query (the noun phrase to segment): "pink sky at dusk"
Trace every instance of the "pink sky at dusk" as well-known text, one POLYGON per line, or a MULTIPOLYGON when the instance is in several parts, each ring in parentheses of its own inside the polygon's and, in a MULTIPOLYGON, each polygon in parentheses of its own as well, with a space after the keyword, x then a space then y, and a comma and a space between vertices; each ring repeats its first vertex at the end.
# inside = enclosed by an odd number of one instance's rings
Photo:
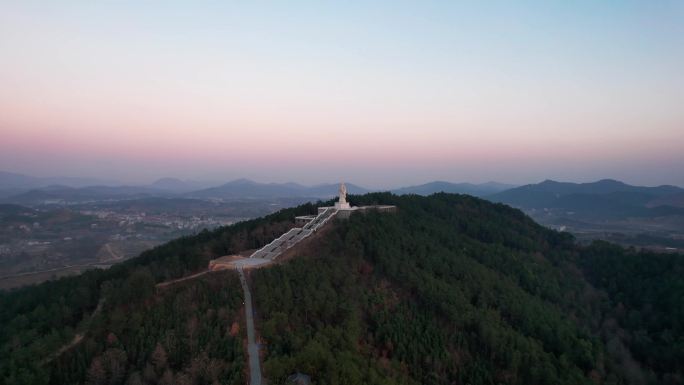
POLYGON ((549 178, 582 181, 609 177, 640 184, 684 184, 684 26, 681 5, 638 2, 628 5, 583 3, 573 6, 539 4, 522 7, 430 3, 398 6, 328 5, 259 6, 246 4, 148 5, 120 2, 95 5, 84 2, 59 7, 48 3, 0 2, 0 170, 39 175, 92 176, 138 183, 166 176, 196 179, 226 180, 241 177, 265 181, 329 182, 343 179, 371 187, 389 187, 440 179, 453 181, 527 183, 549 178))

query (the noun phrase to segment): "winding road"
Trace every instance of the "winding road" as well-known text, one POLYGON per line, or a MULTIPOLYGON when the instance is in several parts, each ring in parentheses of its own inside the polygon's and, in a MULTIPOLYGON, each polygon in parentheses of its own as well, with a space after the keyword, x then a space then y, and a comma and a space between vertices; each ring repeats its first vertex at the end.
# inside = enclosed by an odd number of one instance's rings
POLYGON ((259 348, 255 336, 255 330, 253 318, 253 310, 251 293, 244 274, 242 266, 237 265, 237 268, 244 293, 245 309, 245 315, 247 331, 248 345, 248 351, 250 374, 250 385, 262 385, 262 379, 259 356, 259 348))

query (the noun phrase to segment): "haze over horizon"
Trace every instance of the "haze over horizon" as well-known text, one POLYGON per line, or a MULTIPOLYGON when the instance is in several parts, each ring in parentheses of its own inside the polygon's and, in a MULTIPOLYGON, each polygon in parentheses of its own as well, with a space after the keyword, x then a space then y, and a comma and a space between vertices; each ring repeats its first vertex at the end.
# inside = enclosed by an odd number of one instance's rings
POLYGON ((119 180, 125 183, 146 183, 161 177, 225 181, 242 177, 265 182, 296 182, 308 184, 346 180, 372 188, 390 188, 436 180, 525 184, 549 179, 580 182, 611 178, 638 185, 684 184, 684 76, 684 5, 676 1, 475 3, 450 4, 441 2, 352 4, 284 3, 266 6, 248 3, 187 5, 162 2, 61 3, 0 1, 0 166, 2 170, 40 176, 59 175, 119 180))
MULTIPOLYGON (((354 180, 335 180, 330 178, 317 181, 305 182, 284 178, 273 180, 256 179, 248 177, 232 177, 225 179, 218 178, 214 179, 180 178, 169 175, 146 180, 122 180, 110 179, 85 175, 76 177, 62 174, 48 175, 29 175, 9 172, 12 174, 17 174, 32 177, 51 179, 80 179, 74 187, 103 185, 110 186, 132 186, 137 185, 144 186, 162 182, 166 179, 172 179, 199 185, 193 190, 199 190, 210 187, 214 187, 243 180, 261 184, 268 184, 272 183, 279 184, 294 183, 310 187, 339 183, 341 181, 374 191, 384 191, 444 182, 456 184, 470 184, 479 185, 496 184, 501 185, 504 189, 528 185, 535 185, 549 180, 564 183, 595 183, 606 180, 613 180, 631 185, 639 186, 639 184, 631 183, 608 177, 596 179, 578 180, 565 180, 550 178, 531 180, 520 183, 508 183, 495 180, 486 180, 479 182, 475 182, 467 180, 449 180, 441 179, 419 180, 405 184, 384 185, 360 183, 354 180), (83 183, 84 180, 93 180, 93 183, 83 183)), ((684 186, 670 183, 662 184, 643 184, 644 187, 655 187, 669 185, 684 188, 684 186)), ((7 170, 0 170, 0 173, 7 172, 7 170)), ((57 183, 59 184, 70 185, 69 183, 57 183)))

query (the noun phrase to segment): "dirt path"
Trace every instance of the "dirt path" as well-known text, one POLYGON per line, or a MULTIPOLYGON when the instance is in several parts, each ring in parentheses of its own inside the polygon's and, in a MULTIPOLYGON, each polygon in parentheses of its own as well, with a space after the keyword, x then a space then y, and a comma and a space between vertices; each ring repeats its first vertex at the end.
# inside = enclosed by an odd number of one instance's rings
POLYGON ((105 245, 105 247, 112 258, 109 260, 107 261, 115 260, 119 260, 123 258, 123 256, 121 255, 119 255, 112 250, 110 242, 105 245))
MULTIPOLYGON (((73 339, 69 343, 62 346, 54 353, 47 358, 41 363, 45 364, 57 358, 62 354, 73 347, 80 343, 83 339, 87 330, 85 330, 80 333, 75 334, 73 339)), ((91 320, 101 311, 104 303, 104 298, 101 298, 98 303, 97 307, 95 309, 88 318, 91 320)))
POLYGON ((161 288, 177 283, 196 278, 198 277, 212 272, 212 270, 205 270, 198 273, 191 275, 172 280, 163 282, 156 285, 157 288, 161 288))
MULTIPOLYGON (((69 343, 62 346, 58 350, 43 361, 43 363, 47 363, 57 358, 62 354, 73 347, 77 345, 82 341, 85 336, 86 331, 81 331, 83 332, 75 334, 73 339, 69 343)), ((159 287, 166 287, 172 284, 199 277, 212 271, 207 270, 192 275, 173 280, 160 283, 155 286, 159 287)), ((101 310, 103 306, 104 299, 102 298, 93 312, 89 317, 90 320, 95 317, 101 310)))

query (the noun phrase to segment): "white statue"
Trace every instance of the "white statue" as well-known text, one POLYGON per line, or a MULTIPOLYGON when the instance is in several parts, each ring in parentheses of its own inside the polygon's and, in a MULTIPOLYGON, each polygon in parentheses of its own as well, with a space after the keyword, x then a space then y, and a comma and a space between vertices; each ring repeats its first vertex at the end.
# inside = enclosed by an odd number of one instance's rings
POLYGON ((339 203, 342 205, 346 203, 347 188, 346 187, 344 182, 343 181, 340 185, 339 190, 339 203))
POLYGON ((351 210, 352 208, 348 202, 347 201, 346 197, 347 193, 347 189, 345 183, 341 183, 339 187, 339 198, 337 203, 336 201, 334 206, 336 210, 351 210))

